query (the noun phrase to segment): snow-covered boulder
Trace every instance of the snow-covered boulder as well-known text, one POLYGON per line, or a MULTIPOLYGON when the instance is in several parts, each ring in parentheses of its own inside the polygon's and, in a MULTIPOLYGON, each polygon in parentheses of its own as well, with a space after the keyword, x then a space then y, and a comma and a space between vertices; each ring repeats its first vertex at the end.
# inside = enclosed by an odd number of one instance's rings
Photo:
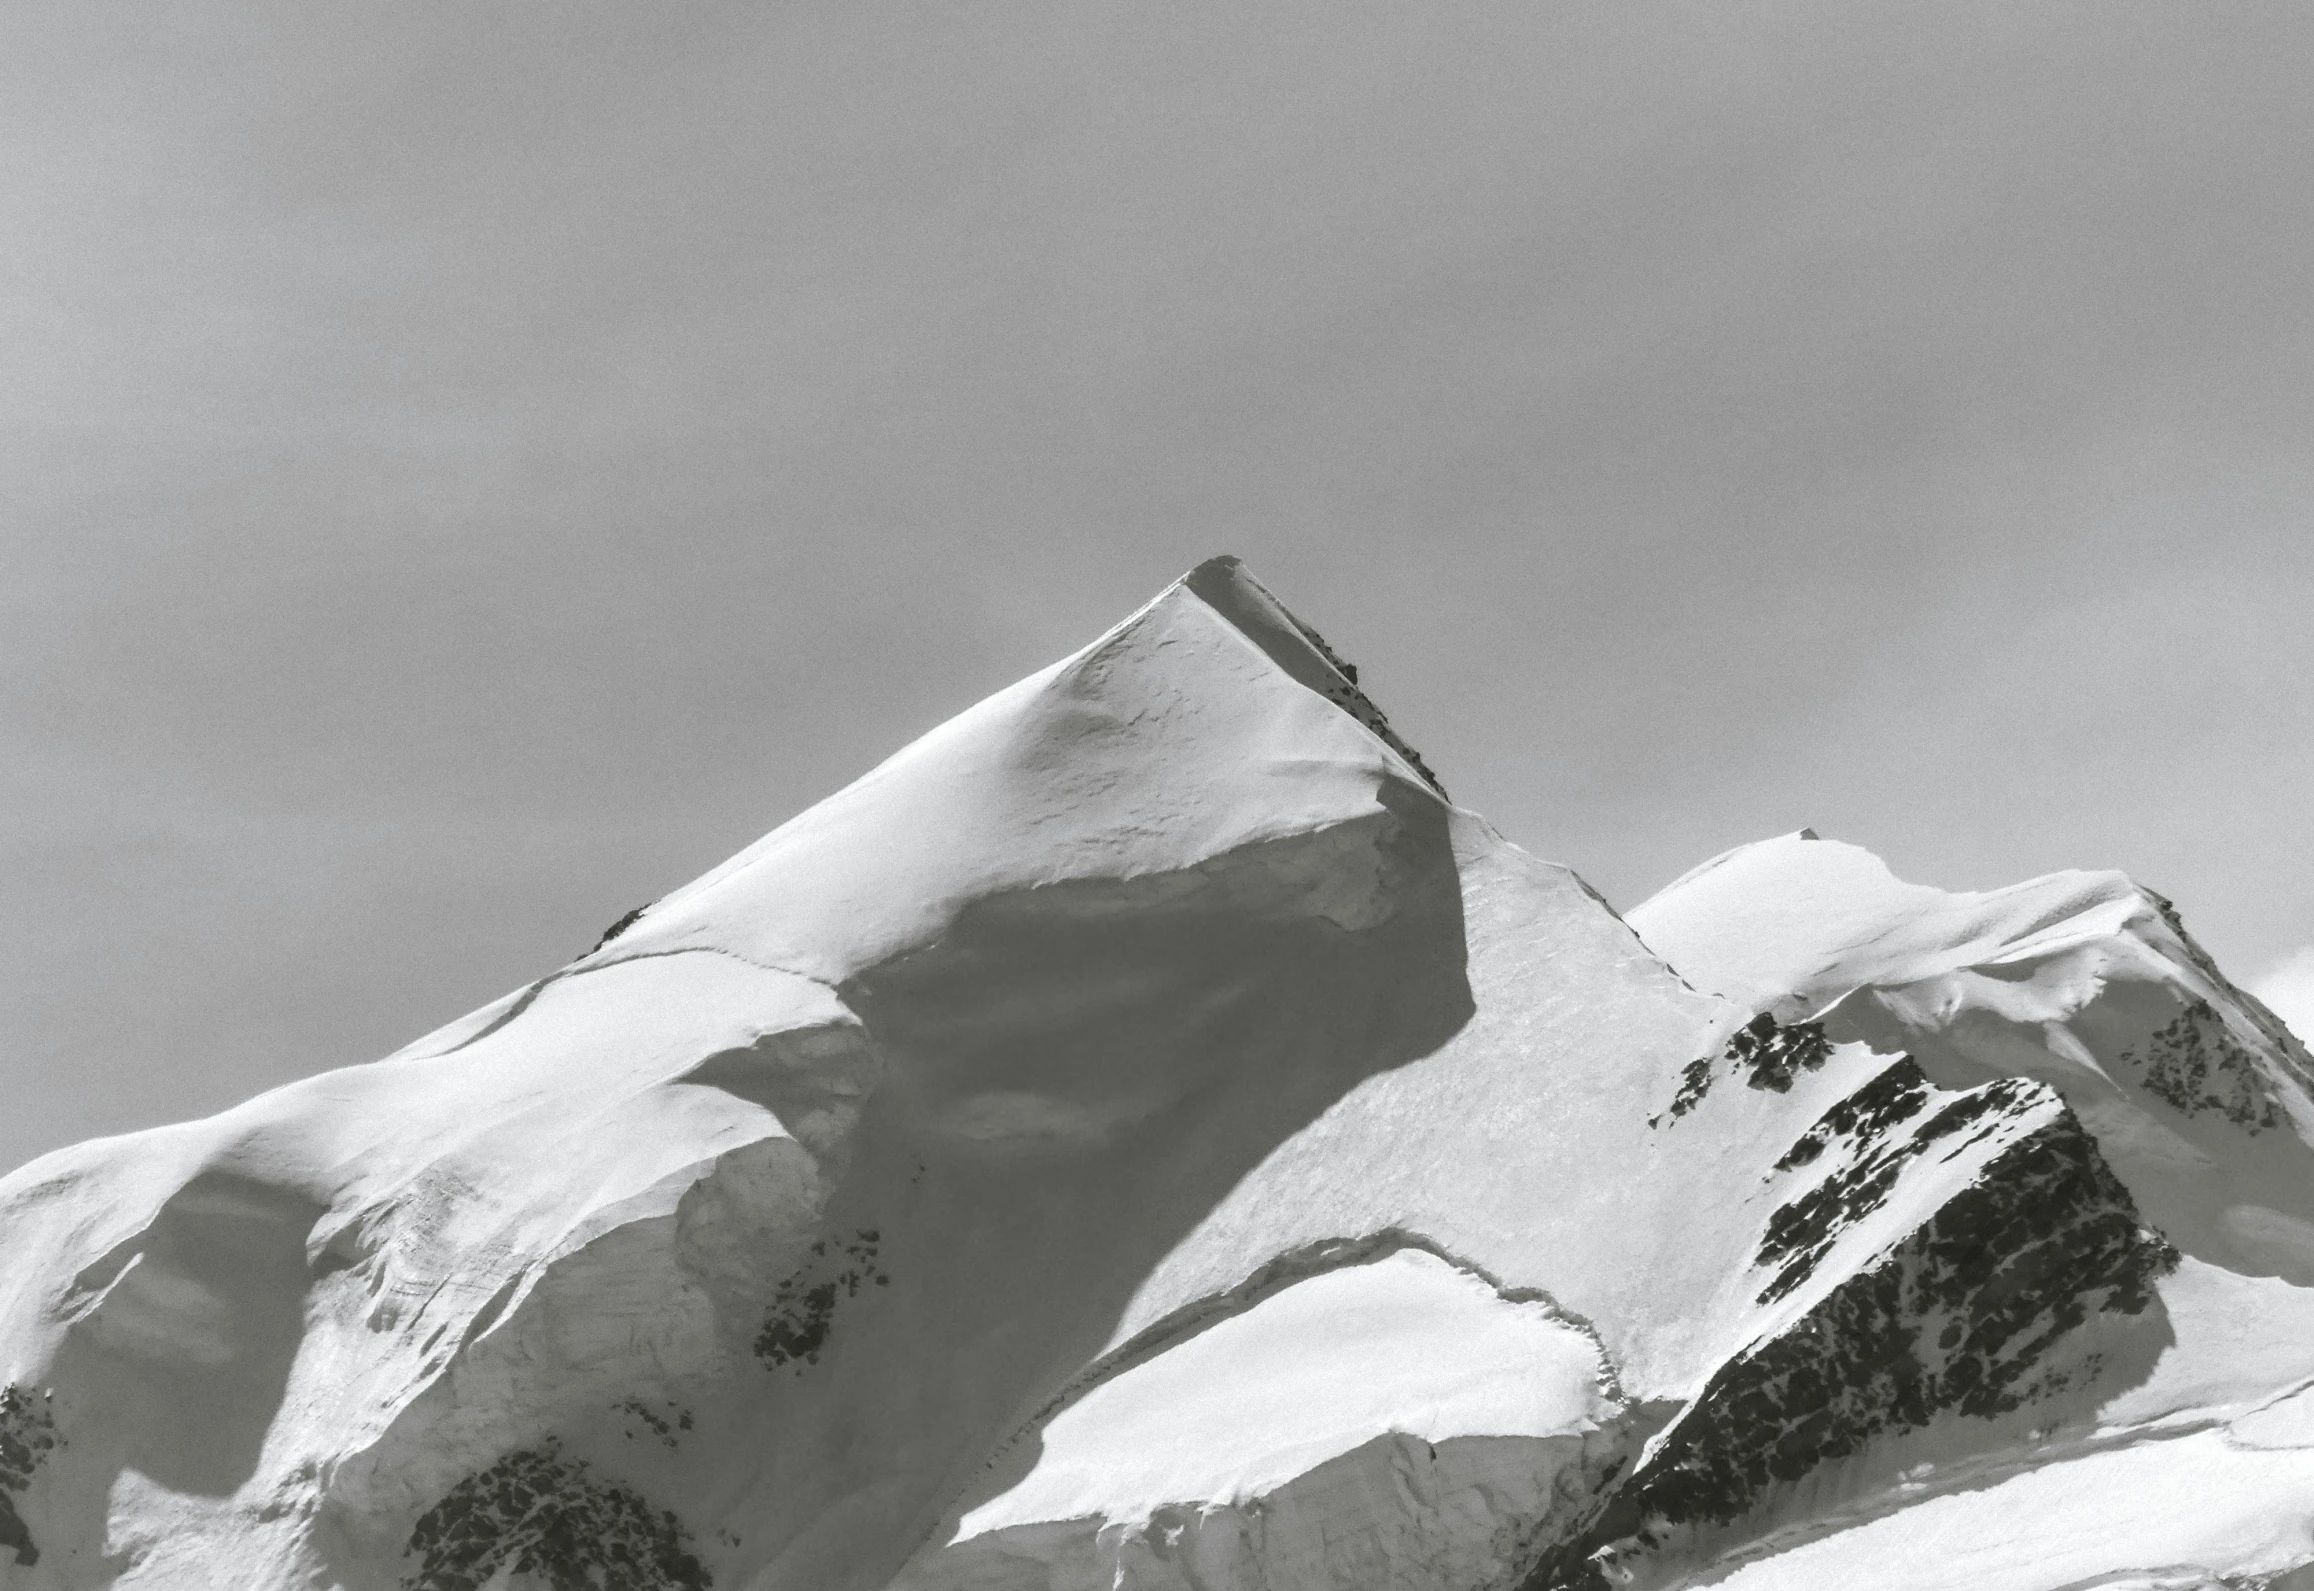
POLYGON ((0 1587, 640 1591, 1540 1591, 1597 1586, 2257 1586, 2314 1559, 2314 1186, 2305 1052, 2200 954, 2162 902, 2113 875, 2069 875, 1978 898, 1901 886, 1861 851, 1798 837, 1730 853, 1621 920, 1581 882, 1457 808, 1328 647, 1230 560, 1216 559, 1079 653, 991 698, 614 931, 594 952, 380 1062, 296 1083, 211 1120, 63 1150, 0 1181, 0 1587))

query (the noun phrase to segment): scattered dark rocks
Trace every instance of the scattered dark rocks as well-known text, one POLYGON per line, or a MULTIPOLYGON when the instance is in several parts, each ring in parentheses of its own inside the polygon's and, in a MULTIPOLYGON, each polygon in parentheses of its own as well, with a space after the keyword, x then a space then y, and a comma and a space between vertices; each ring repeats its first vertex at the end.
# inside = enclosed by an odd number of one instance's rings
POLYGON ((1763 1011, 1735 1035, 1727 1050, 1729 1061, 1746 1070, 1748 1087, 1788 1093, 1797 1074, 1821 1068, 1831 1051, 1822 1024, 1813 1022, 1780 1025, 1763 1011))
POLYGON ((1670 1105, 1669 1114, 1674 1118, 1682 1117, 1695 1108, 1707 1094, 1718 1057, 1706 1056, 1691 1062, 1683 1069, 1681 1086, 1670 1105))
POLYGON ((2144 1089, 2188 1117, 2215 1112, 2250 1135, 2280 1126, 2283 1118, 2256 1057, 2233 1036, 2216 1010, 2205 999, 2190 999, 2179 1015, 2150 1036, 2145 1052, 2124 1051, 2123 1061, 2137 1069, 2144 1089))
POLYGON ((666 1448, 675 1449, 679 1444, 678 1432, 687 1432, 693 1428, 694 1420, 690 1412, 673 1403, 666 1405, 673 1415, 671 1420, 638 1399, 630 1399, 618 1406, 621 1412, 637 1417, 666 1448))
POLYGON ((0 1389, 0 1546, 13 1547, 17 1564, 27 1566, 37 1563, 40 1555, 29 1530, 14 1506, 14 1496, 25 1491, 48 1454, 60 1445, 51 1409, 52 1393, 36 1394, 13 1382, 0 1389))
POLYGON ((848 1242, 839 1245, 826 1238, 813 1243, 809 1262, 778 1287, 766 1320, 754 1344, 754 1352, 769 1368, 816 1364, 831 1331, 839 1301, 856 1297, 866 1285, 888 1286, 890 1277, 876 1267, 881 1235, 873 1229, 862 1229, 848 1242))
POLYGON ((1883 1134, 1891 1127, 1917 1113, 1928 1099, 1928 1080, 1910 1056, 1905 1056, 1875 1076, 1871 1081, 1833 1106, 1777 1160, 1775 1170, 1783 1171, 1814 1162, 1836 1139, 1859 1143, 1883 1134))
POLYGON ((1673 1119, 1684 1116, 1699 1105, 1708 1093, 1721 1059, 1744 1074, 1748 1087, 1787 1093, 1797 1075, 1820 1068, 1829 1057, 1831 1046, 1821 1023, 1809 1022, 1782 1025, 1764 1010, 1735 1033, 1720 1056, 1694 1060, 1683 1070, 1681 1085, 1668 1110, 1673 1119))
POLYGON ((707 1591, 712 1577, 690 1551, 683 1527, 674 1512, 657 1509, 626 1487, 590 1478, 584 1461, 563 1460, 550 1442, 545 1448, 511 1453, 461 1483, 417 1521, 405 1553, 419 1557, 419 1567, 403 1580, 405 1591, 476 1591, 503 1568, 543 1578, 556 1591, 707 1591))
POLYGON ((1300 634, 1346 682, 1341 686, 1325 689, 1322 693, 1395 750, 1441 797, 1447 796, 1443 785, 1421 756, 1393 730, 1384 714, 1358 685, 1358 668, 1337 655, 1321 635, 1298 618, 1287 614, 1300 634))

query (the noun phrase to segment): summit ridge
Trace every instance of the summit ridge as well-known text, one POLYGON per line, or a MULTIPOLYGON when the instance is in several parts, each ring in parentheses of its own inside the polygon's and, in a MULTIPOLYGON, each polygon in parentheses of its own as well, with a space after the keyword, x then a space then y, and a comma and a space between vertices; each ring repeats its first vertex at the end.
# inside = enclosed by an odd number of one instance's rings
POLYGON ((1207 561, 1081 650, 967 710, 521 989, 375 1063, 311 1077, 207 1120, 71 1147, 0 1179, 0 1591, 313 1591, 1595 1591, 1665 1587, 2292 1588, 2314 1573, 2314 1061, 2192 941, 2169 903, 2118 874, 2070 873, 1965 896, 1902 883, 1868 852, 1802 831, 1718 856, 1626 915, 1455 805, 1340 657, 1232 558, 1207 561))

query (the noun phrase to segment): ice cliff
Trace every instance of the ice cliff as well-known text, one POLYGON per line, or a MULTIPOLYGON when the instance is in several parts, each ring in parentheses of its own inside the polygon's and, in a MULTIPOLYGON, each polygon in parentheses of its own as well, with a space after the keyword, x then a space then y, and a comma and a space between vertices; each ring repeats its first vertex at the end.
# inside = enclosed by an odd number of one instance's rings
POLYGON ((1457 807, 1335 654, 1232 561, 1216 559, 1079 653, 991 698, 612 932, 587 956, 373 1065, 312 1077, 215 1118, 54 1153, 0 1181, 0 1587, 394 1591, 1595 1591, 1602 1587, 2247 1588, 2314 1584, 2314 1095, 2304 1048, 2198 950, 2167 903, 2114 874, 2064 874, 1980 896, 1903 885, 1866 852, 1802 834, 1730 852, 1623 917, 1457 807))

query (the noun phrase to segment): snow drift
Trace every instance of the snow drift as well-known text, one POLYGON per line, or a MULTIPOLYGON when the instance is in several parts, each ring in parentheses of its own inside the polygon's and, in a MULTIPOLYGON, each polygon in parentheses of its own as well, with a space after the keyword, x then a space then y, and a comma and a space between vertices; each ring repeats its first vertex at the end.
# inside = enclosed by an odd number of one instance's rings
POLYGON ((1620 919, 1572 873, 1526 855, 1457 807, 1332 651, 1230 560, 1215 560, 1076 655, 987 700, 691 885, 619 924, 592 953, 378 1063, 308 1079, 207 1121, 67 1149, 0 1181, 0 1586, 492 1591, 1322 1591, 1566 1591, 1612 1585, 2110 1587, 2294 1585, 2314 1555, 2314 1104, 2304 1050, 2196 948, 2166 903, 2113 874, 2071 874, 1974 897, 1901 885, 1865 853, 1803 835, 1730 852, 1620 919))

